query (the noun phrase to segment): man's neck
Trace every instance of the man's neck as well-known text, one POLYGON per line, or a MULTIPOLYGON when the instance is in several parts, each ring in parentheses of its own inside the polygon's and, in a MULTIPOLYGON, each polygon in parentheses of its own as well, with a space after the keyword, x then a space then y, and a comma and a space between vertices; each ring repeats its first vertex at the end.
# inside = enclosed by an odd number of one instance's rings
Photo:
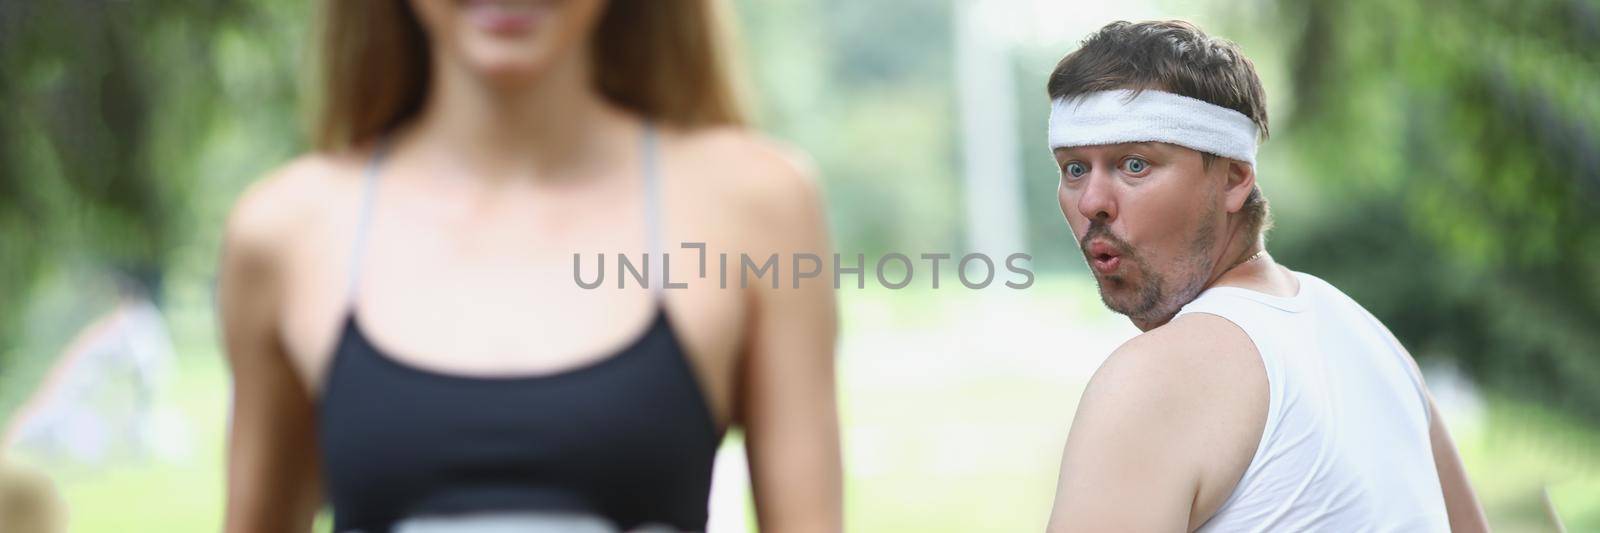
POLYGON ((1258 233, 1247 239, 1237 239, 1243 242, 1225 253, 1223 261, 1219 261, 1218 270, 1205 288, 1221 286, 1236 287, 1281 297, 1292 297, 1298 293, 1298 281, 1288 269, 1278 264, 1265 248, 1265 237, 1258 233))
POLYGON ((1257 258, 1245 262, 1223 274, 1211 286, 1225 286, 1242 288, 1280 297, 1292 297, 1298 294, 1299 282, 1288 268, 1276 263, 1269 254, 1263 253, 1257 258))
MULTIPOLYGON (((1290 270, 1278 264, 1265 250, 1263 236, 1248 240, 1230 239, 1226 252, 1208 281, 1200 288, 1200 292, 1213 287, 1223 286, 1240 288, 1280 297, 1293 297, 1299 293, 1299 281, 1290 270)), ((1139 329, 1146 332, 1166 324, 1172 320, 1178 310, 1174 309, 1171 314, 1151 319, 1142 319, 1130 316, 1130 320, 1139 329)))

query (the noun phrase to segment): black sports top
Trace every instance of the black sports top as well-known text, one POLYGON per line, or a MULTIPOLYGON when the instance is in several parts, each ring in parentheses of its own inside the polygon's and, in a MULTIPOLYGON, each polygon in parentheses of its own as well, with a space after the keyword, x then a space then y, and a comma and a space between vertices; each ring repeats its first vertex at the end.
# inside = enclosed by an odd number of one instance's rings
MULTIPOLYGON (((380 148, 368 164, 350 278, 350 302, 319 403, 319 444, 326 488, 332 505, 335 531, 383 532, 404 518, 472 513, 545 511, 586 513, 603 517, 624 530, 655 523, 690 532, 705 529, 713 457, 722 437, 657 293, 653 320, 644 334, 619 351, 574 369, 538 375, 474 377, 424 369, 387 355, 363 333, 354 298, 361 254, 384 150, 380 148)), ((646 127, 643 140, 647 219, 652 253, 659 251, 658 216, 659 190, 654 132, 646 127)))

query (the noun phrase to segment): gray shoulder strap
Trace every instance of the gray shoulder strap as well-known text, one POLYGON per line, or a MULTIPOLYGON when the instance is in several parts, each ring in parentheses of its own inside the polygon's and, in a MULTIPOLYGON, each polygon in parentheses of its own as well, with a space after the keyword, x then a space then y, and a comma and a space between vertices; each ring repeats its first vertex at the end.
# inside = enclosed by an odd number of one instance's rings
POLYGON ((645 220, 647 236, 647 262, 656 264, 650 270, 650 287, 653 293, 659 296, 665 282, 665 261, 663 239, 662 192, 659 153, 659 142, 656 130, 653 124, 646 122, 643 127, 642 142, 642 169, 644 181, 645 220))
POLYGON ((378 140, 363 173, 355 234, 350 251, 347 281, 347 302, 353 306, 359 285, 362 261, 376 194, 377 179, 389 146, 389 138, 385 136, 378 140))

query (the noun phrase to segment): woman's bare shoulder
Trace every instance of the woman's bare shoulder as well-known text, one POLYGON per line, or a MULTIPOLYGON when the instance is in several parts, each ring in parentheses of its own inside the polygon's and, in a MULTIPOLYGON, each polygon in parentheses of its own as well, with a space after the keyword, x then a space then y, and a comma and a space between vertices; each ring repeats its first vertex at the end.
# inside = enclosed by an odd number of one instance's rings
POLYGON ((721 179, 735 179, 751 188, 813 186, 815 181, 815 170, 809 157, 795 147, 746 127, 721 126, 674 133, 685 156, 696 161, 715 164, 713 168, 725 171, 706 174, 721 179))
POLYGON ((325 221, 334 206, 344 205, 334 200, 354 195, 362 159, 353 151, 340 153, 310 152, 296 157, 280 165, 249 184, 236 199, 228 215, 224 237, 225 245, 236 250, 272 253, 293 242, 295 236, 314 229, 314 225, 325 221))
POLYGON ((697 183, 720 203, 735 210, 750 222, 765 227, 818 226, 821 221, 823 198, 821 184, 811 160, 799 150, 747 128, 737 127, 717 127, 676 134, 681 167, 692 170, 686 178, 697 183))

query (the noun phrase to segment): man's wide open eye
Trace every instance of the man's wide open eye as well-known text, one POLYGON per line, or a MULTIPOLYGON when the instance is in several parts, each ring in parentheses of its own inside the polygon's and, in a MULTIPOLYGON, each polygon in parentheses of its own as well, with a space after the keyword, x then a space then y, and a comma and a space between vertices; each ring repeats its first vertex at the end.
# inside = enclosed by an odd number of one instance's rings
POLYGON ((1141 174, 1148 170, 1150 165, 1147 161, 1137 157, 1131 157, 1124 160, 1123 165, 1123 169, 1130 174, 1141 174))
POLYGON ((1066 164, 1063 168, 1066 175, 1073 177, 1079 177, 1087 173, 1088 170, 1086 166, 1080 162, 1073 161, 1066 164))

